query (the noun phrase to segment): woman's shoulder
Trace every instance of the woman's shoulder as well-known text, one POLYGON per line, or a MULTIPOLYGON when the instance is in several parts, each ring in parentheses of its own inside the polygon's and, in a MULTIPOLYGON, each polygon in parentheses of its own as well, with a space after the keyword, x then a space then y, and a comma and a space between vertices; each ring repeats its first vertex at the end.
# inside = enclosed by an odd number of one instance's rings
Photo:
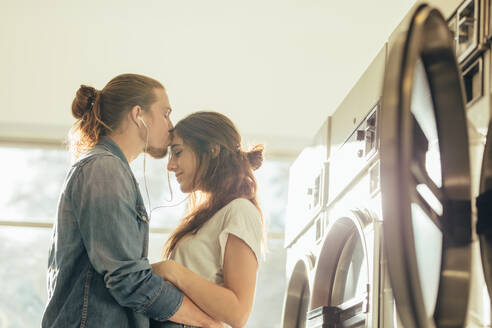
POLYGON ((227 204, 224 208, 227 208, 232 211, 238 211, 236 210, 250 212, 255 214, 259 214, 259 211, 255 205, 249 200, 245 198, 236 198, 227 204))
POLYGON ((261 214, 258 208, 249 200, 245 198, 236 198, 223 207, 219 212, 221 212, 223 218, 226 222, 233 221, 242 221, 244 220, 249 221, 252 219, 256 219, 253 221, 260 221, 261 214))
POLYGON ((226 225, 232 224, 236 224, 243 221, 248 221, 252 220, 260 222, 261 213, 260 212, 253 203, 249 200, 245 198, 236 198, 231 201, 218 210, 213 216, 211 220, 209 220, 210 224, 215 226, 218 225, 223 228, 225 224, 226 225))

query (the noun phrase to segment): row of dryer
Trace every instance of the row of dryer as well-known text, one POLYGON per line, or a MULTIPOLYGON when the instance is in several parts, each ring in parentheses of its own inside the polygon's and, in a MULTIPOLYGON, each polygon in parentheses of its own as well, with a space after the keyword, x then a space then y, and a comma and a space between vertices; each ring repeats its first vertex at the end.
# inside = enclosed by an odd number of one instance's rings
POLYGON ((285 237, 288 284, 284 304, 282 327, 490 327, 492 284, 492 132, 489 126, 491 107, 491 75, 492 0, 433 0, 430 4, 418 1, 387 42, 336 111, 323 124, 310 146, 305 149, 291 166, 285 237))

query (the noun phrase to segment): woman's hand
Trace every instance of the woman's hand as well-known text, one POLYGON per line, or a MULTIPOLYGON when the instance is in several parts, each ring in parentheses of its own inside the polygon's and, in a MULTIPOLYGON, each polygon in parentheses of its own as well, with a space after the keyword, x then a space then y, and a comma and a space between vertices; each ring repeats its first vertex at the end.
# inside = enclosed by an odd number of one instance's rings
MULTIPOLYGON (((206 328, 226 328, 225 324, 220 321, 213 318, 204 312, 185 295, 183 299, 182 309, 181 307, 170 320, 175 322, 182 323, 186 322, 190 320, 190 313, 185 311, 193 310, 195 314, 197 310, 203 314, 200 323, 195 322, 191 325, 206 328)), ((179 288, 176 277, 179 277, 180 270, 185 269, 182 265, 172 260, 166 260, 150 264, 153 270, 153 272, 170 282, 179 288)))
POLYGON ((173 260, 165 260, 163 261, 162 261, 151 264, 153 271, 164 279, 176 285, 176 277, 180 274, 176 273, 180 270, 180 265, 176 262, 173 260))
POLYGON ((219 321, 214 319, 213 322, 208 325, 205 325, 204 328, 226 328, 226 325, 223 323, 219 321))

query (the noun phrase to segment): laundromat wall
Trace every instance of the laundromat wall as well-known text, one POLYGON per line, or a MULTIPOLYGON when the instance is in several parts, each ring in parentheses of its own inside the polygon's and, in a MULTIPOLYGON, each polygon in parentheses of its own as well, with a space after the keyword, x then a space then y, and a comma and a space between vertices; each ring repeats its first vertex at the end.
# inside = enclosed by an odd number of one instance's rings
MULTIPOLYGON (((312 312, 321 305, 327 305, 334 296, 332 290, 338 271, 351 268, 336 268, 337 262, 342 255, 343 241, 332 241, 333 252, 338 252, 331 261, 335 267, 329 269, 322 256, 330 256, 330 243, 327 238, 350 220, 340 221, 333 220, 334 213, 358 190, 362 207, 370 210, 368 216, 356 215, 355 222, 368 256, 367 292, 362 305, 349 304, 346 313, 352 308, 358 319, 347 320, 345 326, 362 327, 402 327, 389 278, 385 251, 383 245, 381 198, 379 164, 379 132, 386 127, 380 125, 379 116, 385 72, 390 51, 398 38, 407 33, 416 10, 424 4, 438 9, 446 20, 455 43, 456 59, 461 71, 467 121, 466 126, 468 131, 472 202, 479 194, 484 147, 490 119, 490 97, 491 61, 490 40, 492 33, 492 0, 434 0, 430 1, 417 1, 377 55, 335 111, 326 118, 313 138, 312 145, 306 147, 291 166, 285 237, 285 246, 287 250, 286 274, 288 285, 285 296, 282 327, 333 327, 325 323, 336 317, 340 320, 342 310, 312 312), (321 292, 315 289, 328 289, 321 292)), ((465 327, 490 327, 490 301, 483 273, 479 239, 475 231, 476 217, 476 208, 472 205, 471 267, 469 279, 470 286, 467 305, 465 327)), ((429 319, 429 328, 435 324, 429 319)))

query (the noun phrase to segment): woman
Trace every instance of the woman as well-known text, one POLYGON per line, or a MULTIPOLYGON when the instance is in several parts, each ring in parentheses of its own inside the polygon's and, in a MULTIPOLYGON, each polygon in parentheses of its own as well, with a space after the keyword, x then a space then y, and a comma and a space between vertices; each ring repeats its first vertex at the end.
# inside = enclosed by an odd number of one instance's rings
POLYGON ((258 265, 264 240, 264 223, 257 199, 257 185, 252 171, 261 166, 263 146, 257 146, 248 152, 241 151, 241 138, 234 124, 224 115, 214 112, 196 112, 178 122, 172 131, 171 152, 167 170, 174 172, 183 192, 191 193, 190 212, 181 222, 171 235, 165 246, 164 255, 169 260, 151 264, 155 272, 181 289, 195 304, 212 317, 233 327, 241 327, 245 325, 252 309, 258 265))

